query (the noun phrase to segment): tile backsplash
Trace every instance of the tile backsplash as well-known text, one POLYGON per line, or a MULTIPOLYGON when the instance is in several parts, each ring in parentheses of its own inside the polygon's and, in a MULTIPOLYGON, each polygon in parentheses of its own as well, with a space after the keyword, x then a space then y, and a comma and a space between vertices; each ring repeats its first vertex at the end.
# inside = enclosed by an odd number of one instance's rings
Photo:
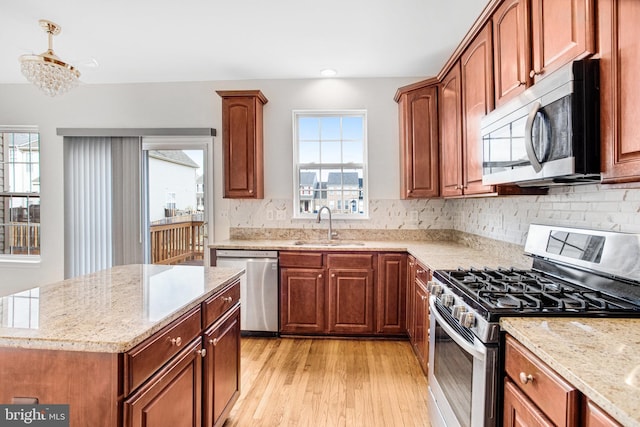
MULTIPOLYGON (((366 220, 333 220, 334 229, 345 238, 367 238, 366 234, 375 240, 396 239, 417 239, 442 238, 448 236, 447 231, 453 230, 524 246, 529 223, 563 225, 626 232, 640 232, 640 188, 612 188, 592 184, 576 186, 551 188, 546 196, 511 196, 456 199, 396 200, 370 200, 370 218, 366 220)), ((289 237, 296 229, 303 233, 320 233, 326 229, 325 219, 319 224, 312 220, 292 219, 293 200, 277 199, 258 200, 228 200, 229 226, 233 237, 239 237, 234 231, 241 230, 241 234, 252 229, 277 237, 279 233, 289 237)))

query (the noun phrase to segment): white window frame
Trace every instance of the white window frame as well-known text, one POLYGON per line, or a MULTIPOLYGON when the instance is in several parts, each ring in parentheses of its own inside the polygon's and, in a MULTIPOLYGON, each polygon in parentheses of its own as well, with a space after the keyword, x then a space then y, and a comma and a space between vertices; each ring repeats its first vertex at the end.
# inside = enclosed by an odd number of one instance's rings
MULTIPOLYGON (((332 218, 334 219, 360 221, 369 219, 369 196, 368 173, 368 161, 367 110, 361 109, 306 110, 293 110, 292 118, 293 138, 293 219, 314 219, 318 216, 313 213, 304 213, 300 212, 300 195, 299 180, 301 168, 306 168, 319 166, 321 164, 315 163, 303 164, 299 163, 298 117, 306 117, 338 116, 342 117, 355 116, 362 117, 363 123, 363 163, 322 163, 322 167, 333 169, 340 168, 349 169, 362 168, 363 214, 344 214, 337 212, 333 213, 332 218)), ((328 206, 332 211, 336 206, 328 206)))
MULTIPOLYGON (((31 125, 17 126, 12 126, 0 125, 0 133, 37 133, 39 141, 38 154, 38 169, 41 177, 42 171, 42 158, 40 150, 41 142, 41 134, 38 126, 31 125)), ((8 254, 0 253, 0 263, 40 263, 42 252, 42 244, 40 241, 39 248, 39 254, 8 254)), ((42 210, 40 210, 40 230, 39 235, 41 240, 42 232, 42 210)), ((37 196, 40 201, 42 200, 41 186, 38 184, 38 189, 37 196)), ((3 143, 3 149, 7 150, 3 143)), ((4 167, 1 164, 0 167, 4 167)))

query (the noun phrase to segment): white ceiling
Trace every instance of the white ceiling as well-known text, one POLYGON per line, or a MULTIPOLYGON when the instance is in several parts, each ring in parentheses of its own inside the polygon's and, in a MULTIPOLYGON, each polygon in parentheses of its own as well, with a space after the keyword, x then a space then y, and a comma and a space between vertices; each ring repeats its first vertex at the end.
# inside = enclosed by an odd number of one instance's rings
POLYGON ((54 51, 59 57, 80 69, 82 82, 88 84, 107 83, 317 78, 322 68, 335 68, 339 77, 348 78, 431 76, 437 74, 489 0, 160 0, 2 0, 0 11, 0 83, 26 83, 19 70, 18 57, 23 54, 39 54, 47 49, 47 36, 38 24, 38 19, 46 19, 61 25, 62 33, 54 38, 54 51), (95 59, 99 66, 90 66, 95 59))

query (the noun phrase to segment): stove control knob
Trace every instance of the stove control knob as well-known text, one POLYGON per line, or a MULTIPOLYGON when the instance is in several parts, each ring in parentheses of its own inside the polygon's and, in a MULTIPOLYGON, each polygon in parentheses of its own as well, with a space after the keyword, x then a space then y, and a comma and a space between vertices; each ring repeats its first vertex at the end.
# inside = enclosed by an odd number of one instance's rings
POLYGON ((463 313, 460 318, 460 322, 462 326, 467 328, 471 328, 476 325, 475 324, 475 317, 473 313, 469 312, 465 313, 463 313))
POLYGON ((459 320, 462 315, 466 312, 466 307, 462 305, 457 305, 452 308, 452 315, 454 318, 459 320))
POLYGON ((454 298, 452 294, 443 294, 441 298, 442 304, 446 307, 450 307, 452 306, 454 302, 454 298))
POLYGON ((429 291, 433 296, 438 297, 441 295, 443 290, 441 285, 437 284, 436 282, 432 282, 429 291))

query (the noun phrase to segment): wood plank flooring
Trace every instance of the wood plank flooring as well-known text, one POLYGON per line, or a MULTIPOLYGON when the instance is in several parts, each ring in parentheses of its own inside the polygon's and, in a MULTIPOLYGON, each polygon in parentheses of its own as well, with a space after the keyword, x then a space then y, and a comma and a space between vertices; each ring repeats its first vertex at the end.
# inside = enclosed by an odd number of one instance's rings
POLYGON ((407 341, 276 338, 265 338, 243 337, 241 345, 241 395, 224 427, 266 426, 357 427, 429 426, 427 411, 427 382, 407 341))

